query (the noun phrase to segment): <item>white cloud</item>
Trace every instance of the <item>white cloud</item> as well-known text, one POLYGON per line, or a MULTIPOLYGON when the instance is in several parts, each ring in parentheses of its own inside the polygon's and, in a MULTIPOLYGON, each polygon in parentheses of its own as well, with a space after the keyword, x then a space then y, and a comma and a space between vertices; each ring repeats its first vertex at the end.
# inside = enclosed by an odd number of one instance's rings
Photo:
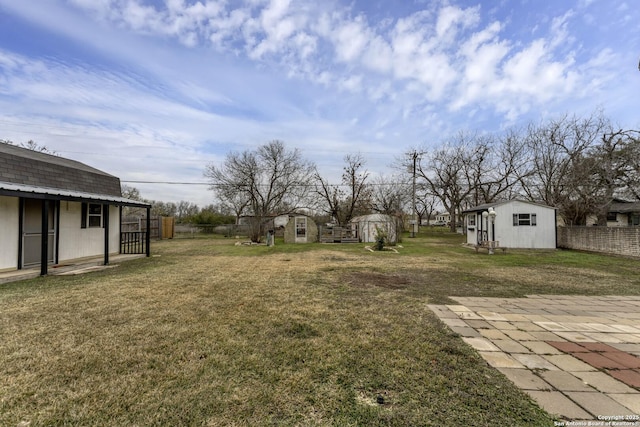
POLYGON ((362 54, 372 36, 371 32, 368 30, 366 22, 363 16, 359 16, 351 21, 340 22, 336 27, 332 29, 334 46, 338 61, 347 62, 353 62, 358 60, 362 54))
POLYGON ((478 6, 473 8, 463 9, 453 6, 444 6, 439 12, 439 13, 436 25, 436 35, 438 39, 452 41, 456 38, 458 27, 463 28, 473 27, 477 25, 480 20, 479 11, 480 7, 478 6))
MULTIPOLYGON (((335 153, 374 148, 387 154, 399 149, 400 144, 385 144, 380 138, 416 145, 430 138, 439 138, 459 126, 519 120, 531 112, 587 103, 608 93, 638 93, 620 84, 621 63, 637 61, 619 53, 618 42, 589 47, 580 30, 587 12, 597 17, 601 3, 545 6, 545 19, 534 19, 535 37, 514 18, 519 6, 497 7, 489 13, 479 6, 449 2, 413 3, 405 8, 388 8, 380 21, 362 7, 338 0, 324 2, 273 0, 161 0, 52 0, 40 3, 0 0, 4 13, 18 15, 43 31, 58 35, 60 40, 72 40, 70 52, 92 51, 97 63, 56 50, 48 58, 0 52, 0 120, 22 123, 24 129, 53 129, 66 135, 49 135, 43 130, 34 139, 52 138, 63 147, 70 141, 71 152, 85 141, 107 147, 115 159, 106 168, 116 174, 198 180, 197 164, 224 157, 224 150, 250 147, 275 137, 310 152, 330 165, 336 163, 335 153), (157 150, 140 167, 117 168, 118 151, 133 145, 157 150), (177 147, 186 154, 171 166, 166 154, 177 147)), ((622 3, 609 7, 619 22, 638 13, 622 3)), ((590 25, 589 31, 605 31, 590 25)))

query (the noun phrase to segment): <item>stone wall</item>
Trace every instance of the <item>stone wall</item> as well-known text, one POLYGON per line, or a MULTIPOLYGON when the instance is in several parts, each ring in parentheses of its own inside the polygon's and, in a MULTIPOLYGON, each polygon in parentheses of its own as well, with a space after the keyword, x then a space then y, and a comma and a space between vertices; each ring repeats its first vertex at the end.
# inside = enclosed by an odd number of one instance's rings
POLYGON ((640 227, 558 227, 557 238, 557 246, 561 248, 573 249, 640 257, 640 227))

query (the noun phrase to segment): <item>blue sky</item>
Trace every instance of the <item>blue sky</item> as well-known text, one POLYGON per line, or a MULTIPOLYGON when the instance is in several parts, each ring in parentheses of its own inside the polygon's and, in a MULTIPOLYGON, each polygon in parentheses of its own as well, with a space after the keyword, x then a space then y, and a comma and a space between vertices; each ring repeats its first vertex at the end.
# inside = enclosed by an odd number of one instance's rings
MULTIPOLYGON (((33 139, 67 157, 82 161, 126 180, 202 182, 206 163, 220 164, 229 151, 243 151, 277 138, 300 150, 332 181, 337 183, 345 154, 361 152, 367 160, 367 168, 375 175, 391 175, 391 162, 408 149, 436 144, 461 130, 493 132, 566 113, 589 114, 599 108, 622 128, 640 128, 640 77, 640 9, 630 0, 377 1, 308 0, 36 0, 30 1, 0 0, 0 138, 21 142, 33 139)), ((213 201, 208 187, 134 183, 145 198, 167 201, 189 200, 202 206, 213 201)))

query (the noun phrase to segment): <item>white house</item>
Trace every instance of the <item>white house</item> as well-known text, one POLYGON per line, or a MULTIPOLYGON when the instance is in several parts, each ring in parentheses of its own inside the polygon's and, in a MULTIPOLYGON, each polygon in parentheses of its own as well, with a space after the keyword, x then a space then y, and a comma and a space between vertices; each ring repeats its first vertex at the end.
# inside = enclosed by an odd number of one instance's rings
POLYGON ((463 211, 468 244, 478 245, 485 241, 498 241, 500 247, 536 249, 556 249, 556 208, 521 200, 511 200, 477 206, 463 211), (488 215, 492 210, 495 215, 488 215))
POLYGON ((354 235, 359 238, 360 242, 375 242, 378 230, 380 230, 387 234, 387 241, 391 243, 396 243, 398 238, 397 231, 397 221, 391 216, 383 214, 370 214, 352 218, 350 222, 354 235))
POLYGON ((0 142, 0 271, 7 271, 38 267, 42 275, 46 275, 50 266, 90 257, 104 256, 104 263, 108 264, 110 254, 127 253, 149 253, 149 233, 138 232, 122 233, 120 229, 121 206, 146 207, 148 219, 150 205, 123 198, 118 178, 79 162, 7 144, 0 142))
MULTIPOLYGON (((617 227, 640 226, 640 201, 630 201, 619 199, 614 199, 613 204, 612 202, 607 213, 607 227, 617 227)), ((592 215, 587 218, 586 226, 597 225, 598 221, 596 216, 592 215)))
POLYGON ((435 221, 440 223, 449 224, 451 221, 451 216, 449 212, 444 212, 442 213, 437 213, 435 216, 435 221))

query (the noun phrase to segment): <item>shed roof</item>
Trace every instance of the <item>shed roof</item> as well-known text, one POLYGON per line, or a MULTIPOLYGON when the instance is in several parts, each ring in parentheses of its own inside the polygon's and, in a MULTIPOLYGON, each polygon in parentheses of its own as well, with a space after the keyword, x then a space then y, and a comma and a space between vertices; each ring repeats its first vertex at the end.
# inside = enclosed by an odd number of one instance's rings
POLYGON ((375 213, 371 214, 363 215, 352 218, 350 222, 354 223, 359 222, 393 222, 393 217, 386 214, 375 213))
POLYGON ((469 213, 483 211, 487 210, 490 207, 495 207, 503 205, 514 202, 524 203, 546 208, 551 209, 557 209, 557 208, 542 204, 518 199, 513 199, 511 200, 500 201, 493 203, 487 203, 483 204, 464 210, 463 213, 469 213))
POLYGON ((127 198, 120 197, 101 194, 97 194, 59 189, 19 184, 0 182, 0 195, 20 197, 33 198, 76 201, 96 202, 126 206, 143 207, 151 206, 148 203, 135 201, 127 198))
POLYGON ((119 178, 77 161, 35 151, 0 142, 0 182, 61 190, 116 197, 122 197, 119 178))
POLYGON ((76 201, 93 201, 131 206, 148 207, 147 203, 134 201, 122 197, 120 182, 119 178, 80 162, 0 142, 0 195, 76 201))

